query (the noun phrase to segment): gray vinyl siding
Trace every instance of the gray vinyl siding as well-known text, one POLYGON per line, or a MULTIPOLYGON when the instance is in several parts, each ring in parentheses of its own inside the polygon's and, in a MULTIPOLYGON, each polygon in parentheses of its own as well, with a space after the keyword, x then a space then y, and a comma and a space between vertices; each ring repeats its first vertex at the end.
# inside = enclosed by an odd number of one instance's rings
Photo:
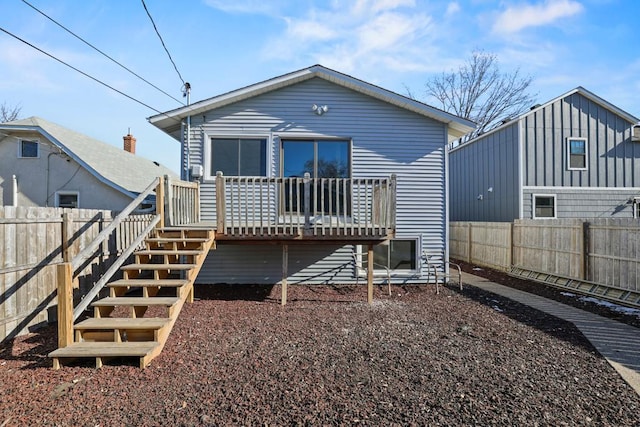
MULTIPOLYGON (((281 138, 342 138, 352 141, 351 171, 354 178, 383 178, 397 173, 397 237, 422 241, 422 248, 418 248, 418 256, 424 249, 435 250, 444 249, 446 244, 445 213, 445 184, 444 161, 447 129, 445 124, 374 99, 318 78, 303 82, 219 108, 199 117, 192 117, 191 150, 191 164, 204 164, 204 139, 219 135, 250 136, 265 136, 270 144, 269 171, 270 176, 279 176, 279 150, 281 138), (319 117, 310 108, 313 104, 329 106, 329 112, 319 117)), ((273 284, 281 279, 281 248, 277 246, 262 247, 244 246, 224 248, 211 252, 198 278, 199 283, 229 282, 233 276, 235 283, 263 283, 277 277, 273 284), (254 268, 253 264, 260 265, 261 260, 268 260, 269 267, 254 268), (266 268, 269 274, 263 274, 266 268)), ((290 274, 290 281, 316 282, 319 272, 333 271, 351 260, 352 246, 329 250, 326 246, 308 245, 304 246, 290 246, 289 267, 293 265, 291 256, 304 257, 303 268, 290 274)), ((215 221, 215 184, 213 180, 205 180, 201 187, 201 208, 203 221, 215 221)), ((354 279, 353 270, 343 269, 333 281, 346 282, 354 279)), ((419 276, 410 280, 420 281, 419 276)), ((397 280, 407 282, 406 277, 397 280)))
POLYGON ((489 221, 493 222, 510 221, 518 216, 519 205, 518 192, 519 187, 518 164, 518 122, 514 123, 474 141, 452 149, 449 154, 449 175, 450 221, 489 221))
POLYGON ((533 195, 553 195, 556 199, 556 218, 633 218, 633 205, 628 201, 639 194, 638 189, 609 189, 587 188, 541 188, 528 188, 523 191, 523 219, 533 219, 533 195))
POLYGON ((525 168, 523 186, 582 187, 640 187, 640 167, 633 167, 633 163, 640 159, 640 144, 630 141, 632 124, 613 112, 592 101, 579 93, 575 93, 549 104, 522 118, 524 130, 523 135, 523 164, 525 168), (569 170, 567 166, 567 137, 582 137, 587 139, 587 170, 569 170))

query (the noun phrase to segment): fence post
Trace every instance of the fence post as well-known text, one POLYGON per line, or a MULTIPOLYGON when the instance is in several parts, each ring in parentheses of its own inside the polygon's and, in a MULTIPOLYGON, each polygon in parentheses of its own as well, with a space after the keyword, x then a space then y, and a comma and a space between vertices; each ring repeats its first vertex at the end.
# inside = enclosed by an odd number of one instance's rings
POLYGON ((58 306, 57 310, 58 324, 58 347, 63 348, 73 343, 73 271, 71 263, 67 262, 57 265, 57 298, 58 306))
POLYGON ((73 216, 68 212, 63 214, 62 231, 62 257, 64 262, 71 262, 71 257, 69 245, 71 241, 72 235, 73 216))
POLYGON ((513 255, 514 247, 513 243, 514 237, 514 224, 512 221, 509 225, 509 239, 507 249, 507 263, 506 267, 508 271, 512 269, 513 263, 513 255))
POLYGON ((586 221, 582 223, 582 230, 581 261, 581 265, 580 278, 583 280, 589 280, 589 245, 590 223, 586 221))
POLYGON ((159 228, 164 228, 165 224, 164 217, 165 216, 164 211, 164 201, 165 197, 164 190, 164 178, 159 176, 158 183, 156 189, 156 213, 160 218, 158 225, 159 228))
POLYGON ((225 233, 225 217, 226 213, 225 198, 225 186, 223 172, 218 170, 216 173, 216 208, 217 230, 218 233, 225 233))
POLYGON ((472 223, 468 221, 467 226, 467 263, 471 264, 472 262, 472 223))

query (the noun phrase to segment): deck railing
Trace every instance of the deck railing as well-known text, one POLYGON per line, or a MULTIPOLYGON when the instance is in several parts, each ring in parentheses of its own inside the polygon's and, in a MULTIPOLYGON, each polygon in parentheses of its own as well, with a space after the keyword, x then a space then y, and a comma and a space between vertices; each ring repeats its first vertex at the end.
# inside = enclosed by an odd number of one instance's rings
POLYGON ((216 178, 217 232, 230 237, 252 236, 257 237, 297 237, 338 238, 342 237, 385 238, 395 231, 396 175, 386 178, 312 178, 307 174, 303 177, 284 178, 262 177, 225 177, 219 171, 216 178))
POLYGON ((164 226, 177 226, 198 223, 200 219, 199 183, 176 180, 172 180, 169 176, 165 176, 163 190, 164 226))

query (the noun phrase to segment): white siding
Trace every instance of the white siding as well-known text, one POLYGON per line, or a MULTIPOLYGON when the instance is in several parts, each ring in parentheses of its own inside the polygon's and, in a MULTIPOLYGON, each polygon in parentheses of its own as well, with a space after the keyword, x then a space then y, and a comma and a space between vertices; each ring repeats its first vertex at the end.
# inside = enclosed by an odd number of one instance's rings
MULTIPOLYGON (((445 185, 444 162, 446 139, 446 125, 322 80, 316 78, 209 112, 203 116, 192 117, 191 152, 191 164, 204 164, 203 140, 217 135, 264 136, 270 140, 271 154, 270 175, 279 176, 279 146, 281 139, 294 137, 327 138, 337 137, 352 140, 352 177, 357 178, 383 178, 397 173, 397 238, 422 240, 424 249, 445 249, 445 185), (312 104, 329 105, 329 111, 320 117, 311 110, 312 104)), ((232 282, 237 283, 255 283, 276 282, 281 279, 281 249, 277 246, 243 246, 239 247, 225 247, 211 253, 198 279, 202 283, 232 282)), ((352 246, 347 246, 341 249, 317 245, 302 245, 290 250, 291 281, 321 282, 328 271, 340 271, 332 281, 339 282, 354 280, 352 269, 339 269, 351 260, 352 246), (294 255, 300 257, 303 268, 293 271, 294 255)), ((206 221, 215 221, 215 186, 213 180, 205 180, 201 188, 202 219, 206 221)), ((407 277, 398 280, 406 283, 407 277)))

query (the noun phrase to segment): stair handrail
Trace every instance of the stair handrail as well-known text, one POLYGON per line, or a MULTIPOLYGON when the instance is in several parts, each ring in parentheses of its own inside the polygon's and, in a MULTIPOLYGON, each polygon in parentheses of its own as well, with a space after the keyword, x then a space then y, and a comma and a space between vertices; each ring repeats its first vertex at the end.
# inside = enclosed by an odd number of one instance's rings
POLYGON ((103 242, 128 215, 155 189, 159 194, 160 200, 156 200, 156 204, 164 202, 161 177, 156 177, 147 188, 116 216, 110 224, 96 236, 94 240, 70 261, 58 265, 57 271, 58 329, 58 344, 60 348, 65 347, 73 342, 73 323, 81 314, 127 258, 158 223, 162 225, 163 214, 162 209, 156 209, 156 215, 145 229, 120 256, 114 263, 119 267, 109 269, 82 300, 76 309, 73 308, 73 282, 76 269, 82 265, 85 261, 103 242))
POLYGON ((93 300, 109 281, 122 265, 160 221, 160 216, 156 215, 150 223, 130 245, 113 263, 109 268, 95 284, 91 290, 85 295, 73 311, 73 321, 76 321, 93 300))
POLYGON ((73 272, 84 263, 84 262, 103 242, 124 219, 143 202, 146 197, 158 186, 160 178, 155 178, 148 187, 115 217, 110 224, 97 235, 95 239, 73 258, 71 262, 73 272))

